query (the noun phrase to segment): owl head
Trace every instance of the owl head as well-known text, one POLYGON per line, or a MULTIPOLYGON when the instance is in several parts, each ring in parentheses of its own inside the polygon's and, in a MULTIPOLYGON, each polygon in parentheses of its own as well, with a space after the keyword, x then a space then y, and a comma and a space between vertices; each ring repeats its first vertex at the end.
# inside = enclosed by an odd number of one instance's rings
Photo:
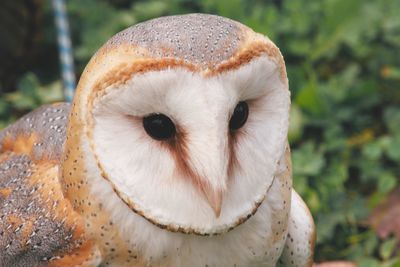
POLYGON ((202 14, 191 14, 159 18, 135 25, 115 35, 95 54, 81 77, 74 103, 69 131, 79 131, 80 141, 89 144, 85 156, 92 158, 99 175, 93 178, 106 183, 129 210, 161 228, 179 232, 205 235, 226 232, 244 222, 253 215, 266 196, 277 172, 278 162, 283 155, 287 140, 290 99, 284 62, 279 50, 268 38, 235 21, 218 16, 202 14))

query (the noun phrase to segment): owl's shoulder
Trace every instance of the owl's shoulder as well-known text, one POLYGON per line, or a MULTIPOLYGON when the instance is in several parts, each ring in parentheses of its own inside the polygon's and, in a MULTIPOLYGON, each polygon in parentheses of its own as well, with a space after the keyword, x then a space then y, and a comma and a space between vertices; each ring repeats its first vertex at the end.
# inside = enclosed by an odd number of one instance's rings
POLYGON ((0 133, 0 266, 91 266, 99 261, 100 256, 96 247, 91 241, 86 239, 83 220, 74 210, 69 200, 64 198, 59 175, 60 162, 65 136, 65 128, 68 115, 69 106, 64 104, 43 107, 27 115, 0 133))
POLYGON ((36 159, 46 158, 58 161, 60 159, 65 141, 66 135, 66 130, 70 109, 70 104, 64 103, 57 103, 55 104, 43 106, 27 114, 17 121, 0 132, 0 151, 12 151, 16 153, 27 154, 36 159))

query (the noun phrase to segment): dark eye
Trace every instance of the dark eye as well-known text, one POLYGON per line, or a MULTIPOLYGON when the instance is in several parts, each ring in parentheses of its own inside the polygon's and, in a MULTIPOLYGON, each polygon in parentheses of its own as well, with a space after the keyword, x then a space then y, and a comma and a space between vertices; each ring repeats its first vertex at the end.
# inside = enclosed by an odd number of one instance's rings
POLYGON ((239 102, 235 108, 231 118, 229 122, 229 128, 232 130, 236 130, 240 128, 244 125, 247 120, 249 112, 248 104, 246 102, 242 101, 240 102, 239 102))
POLYGON ((153 114, 143 118, 143 126, 147 134, 154 139, 159 140, 165 140, 170 138, 174 136, 176 132, 176 129, 174 124, 170 118, 163 114, 153 114))

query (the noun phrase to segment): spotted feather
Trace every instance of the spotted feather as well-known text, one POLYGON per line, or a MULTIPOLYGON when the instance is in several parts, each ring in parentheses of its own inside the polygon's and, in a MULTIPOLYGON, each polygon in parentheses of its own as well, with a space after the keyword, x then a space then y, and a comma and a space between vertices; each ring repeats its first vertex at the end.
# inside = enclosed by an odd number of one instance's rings
POLYGON ((0 266, 91 266, 92 263, 96 263, 99 255, 93 243, 85 237, 85 230, 83 221, 73 209, 69 201, 64 198, 60 182, 60 162, 61 154, 65 140, 65 129, 70 105, 64 104, 56 104, 51 106, 45 106, 25 116, 14 124, 0 132, 0 266))

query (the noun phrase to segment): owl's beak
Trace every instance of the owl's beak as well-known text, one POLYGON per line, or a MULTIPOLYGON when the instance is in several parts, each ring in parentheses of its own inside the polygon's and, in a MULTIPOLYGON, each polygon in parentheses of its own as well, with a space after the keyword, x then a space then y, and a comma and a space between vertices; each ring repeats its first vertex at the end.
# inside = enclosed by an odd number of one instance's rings
POLYGON ((218 219, 221 213, 222 200, 223 196, 223 192, 220 190, 218 190, 216 191, 209 188, 204 188, 203 186, 202 190, 207 200, 207 201, 213 210, 216 217, 218 219))
POLYGON ((227 172, 226 167, 227 163, 225 162, 226 158, 221 155, 218 157, 212 157, 206 158, 205 162, 202 166, 211 166, 210 168, 204 169, 196 169, 199 171, 195 172, 192 168, 189 173, 192 173, 192 178, 195 185, 213 211, 216 218, 219 218, 221 213, 223 198, 223 196, 226 190, 227 178, 227 172), (218 163, 219 159, 223 161, 218 163), (215 172, 209 171, 211 170, 215 172))
MULTIPOLYGON (((220 122, 222 120, 211 113, 209 117, 208 115, 204 124, 209 124, 210 126, 200 131, 191 132, 190 141, 186 142, 187 147, 186 168, 192 179, 194 185, 202 196, 204 200, 212 210, 216 218, 220 217, 223 206, 223 198, 227 188, 228 175, 229 155, 229 146, 225 128, 220 122)), ((218 114, 218 111, 213 112, 218 114)))

